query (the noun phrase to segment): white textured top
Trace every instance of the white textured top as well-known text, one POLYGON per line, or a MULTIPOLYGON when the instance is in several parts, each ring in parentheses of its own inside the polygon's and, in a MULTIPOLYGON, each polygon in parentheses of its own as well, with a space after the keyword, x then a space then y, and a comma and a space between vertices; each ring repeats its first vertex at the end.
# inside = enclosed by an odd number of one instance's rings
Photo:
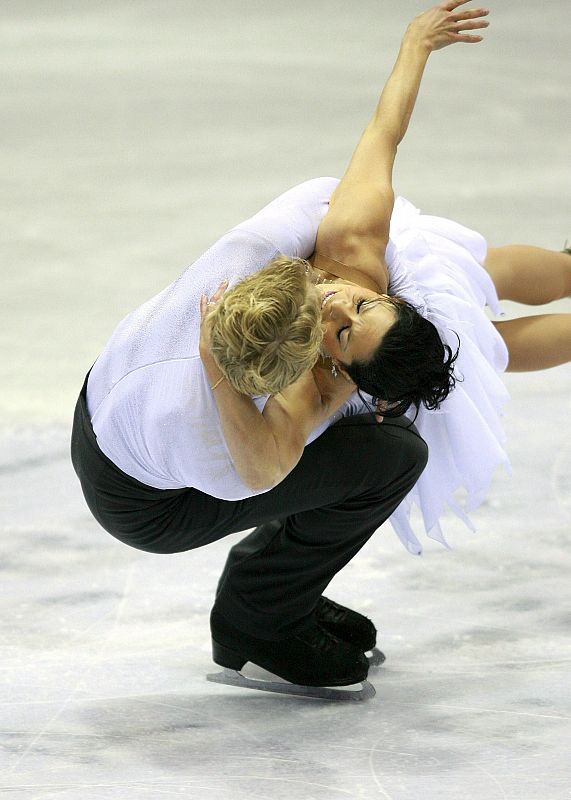
MULTIPOLYGON (((220 499, 237 500, 262 493, 245 486, 234 467, 223 434, 216 403, 199 355, 200 297, 203 292, 211 296, 225 277, 229 279, 229 288, 247 276, 259 270, 280 253, 305 259, 313 253, 319 224, 328 209, 329 198, 339 182, 333 178, 319 178, 305 182, 284 193, 254 216, 229 231, 168 287, 127 316, 117 327, 92 369, 87 386, 87 406, 99 447, 123 472, 150 486, 162 489, 192 487, 220 499)), ((312 432, 306 443, 312 441, 342 416, 366 410, 356 393, 338 412, 312 432)), ((252 398, 261 412, 268 398, 267 394, 252 398)))

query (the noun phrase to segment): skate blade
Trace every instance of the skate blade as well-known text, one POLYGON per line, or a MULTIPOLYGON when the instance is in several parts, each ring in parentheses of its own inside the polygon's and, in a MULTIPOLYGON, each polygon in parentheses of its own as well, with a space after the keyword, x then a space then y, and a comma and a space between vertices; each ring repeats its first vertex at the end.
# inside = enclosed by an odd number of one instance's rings
POLYGON ((366 657, 369 663, 369 667, 376 667, 382 665, 386 659, 385 655, 376 647, 371 650, 371 655, 366 657))
POLYGON ((224 668, 222 672, 209 674, 205 677, 209 681, 239 687, 252 689, 275 693, 329 700, 340 702, 356 702, 372 699, 376 693, 374 686, 365 680, 352 686, 339 688, 300 685, 273 680, 257 679, 244 676, 240 671, 224 668))

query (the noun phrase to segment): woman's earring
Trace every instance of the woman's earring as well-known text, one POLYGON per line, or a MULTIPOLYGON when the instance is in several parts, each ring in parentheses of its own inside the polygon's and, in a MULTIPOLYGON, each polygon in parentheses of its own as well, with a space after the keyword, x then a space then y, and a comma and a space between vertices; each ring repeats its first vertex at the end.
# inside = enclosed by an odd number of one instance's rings
POLYGON ((331 371, 334 379, 336 379, 338 374, 338 372, 335 363, 332 363, 331 371))

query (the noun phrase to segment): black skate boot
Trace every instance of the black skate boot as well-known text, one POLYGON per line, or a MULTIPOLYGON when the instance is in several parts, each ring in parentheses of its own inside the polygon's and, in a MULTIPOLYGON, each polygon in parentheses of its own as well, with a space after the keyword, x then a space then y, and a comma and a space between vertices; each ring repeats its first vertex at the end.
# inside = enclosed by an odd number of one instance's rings
POLYGON ((363 700, 374 696, 374 688, 366 681, 369 665, 364 653, 355 645, 341 640, 322 628, 315 618, 308 628, 283 640, 275 641, 256 638, 241 632, 233 626, 214 608, 210 617, 214 662, 225 668, 224 673, 207 676, 209 680, 268 691, 339 700, 363 700), (277 682, 247 678, 239 672, 248 661, 288 682, 277 682), (350 686, 362 683, 361 691, 324 688, 350 686))
POLYGON ((372 651, 372 655, 368 658, 370 666, 378 666, 386 660, 384 654, 376 648, 376 629, 372 621, 363 615, 326 598, 322 596, 319 600, 316 609, 317 619, 321 626, 340 639, 358 646, 364 653, 372 651))

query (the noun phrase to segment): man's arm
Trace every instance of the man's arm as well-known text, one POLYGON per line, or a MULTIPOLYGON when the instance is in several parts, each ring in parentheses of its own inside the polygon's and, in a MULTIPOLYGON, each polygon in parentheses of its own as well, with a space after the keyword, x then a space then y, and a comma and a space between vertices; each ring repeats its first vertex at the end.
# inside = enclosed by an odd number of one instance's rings
POLYGON ((483 37, 460 33, 460 31, 486 27, 488 23, 480 19, 488 13, 486 9, 480 9, 457 12, 457 8, 469 0, 451 0, 433 8, 416 17, 407 28, 396 62, 383 90, 375 112, 360 140, 343 177, 331 199, 330 208, 319 229, 316 250, 346 263, 357 265, 365 272, 378 270, 388 241, 390 222, 394 201, 392 174, 397 148, 407 131, 428 57, 432 51, 457 42, 476 43, 483 37))
MULTIPOLYGON (((290 473, 300 460, 307 440, 312 430, 329 418, 351 397, 355 390, 354 384, 341 376, 328 392, 310 370, 277 395, 269 398, 261 413, 250 397, 239 393, 225 380, 221 381, 214 391, 224 436, 235 468, 243 482, 252 490, 269 490, 279 483, 290 473)), ((201 357, 212 386, 220 379, 221 374, 213 359, 209 360, 201 357)))
MULTIPOLYGON (((283 480, 300 460, 307 439, 312 430, 330 417, 352 396, 356 386, 342 374, 341 379, 333 380, 329 371, 317 367, 303 374, 300 378, 277 395, 269 398, 262 413, 248 395, 240 394, 224 379, 210 349, 208 328, 206 321, 206 297, 201 299, 201 313, 200 356, 214 393, 224 437, 234 466, 242 481, 253 490, 269 490, 283 480)), ((211 299, 213 303, 219 300, 226 288, 223 282, 211 299)))

